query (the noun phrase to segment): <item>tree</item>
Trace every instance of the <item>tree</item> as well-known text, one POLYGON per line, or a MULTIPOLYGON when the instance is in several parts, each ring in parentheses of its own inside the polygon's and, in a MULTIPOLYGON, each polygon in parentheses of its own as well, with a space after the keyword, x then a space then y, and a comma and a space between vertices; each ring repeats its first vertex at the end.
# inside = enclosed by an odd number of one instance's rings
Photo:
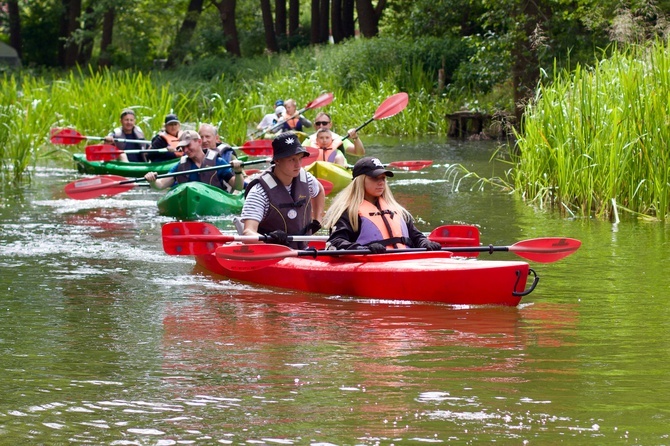
POLYGON ((366 37, 374 37, 378 35, 379 31, 379 22, 382 16, 382 14, 386 5, 386 0, 378 0, 376 7, 372 5, 372 0, 356 0, 356 7, 358 15, 360 32, 366 37))
POLYGON ((82 6, 81 0, 62 0, 63 12, 60 29, 59 38, 63 43, 59 50, 59 62, 62 67, 72 67, 76 64, 78 56, 78 46, 76 40, 76 32, 79 27, 79 23, 82 6))
POLYGON ((286 0, 276 0, 275 5, 275 34, 282 42, 286 42, 287 16, 286 4, 286 0))
MULTIPOLYGON (((234 56, 240 57, 241 55, 239 38, 236 23, 235 11, 236 5, 236 0, 222 0, 214 2, 218 9, 226 41, 225 46, 228 53, 234 56)), ((270 0, 261 0, 265 2, 270 0)))
POLYGON ((334 43, 338 43, 355 35, 354 14, 355 3, 354 0, 332 0, 331 7, 331 29, 334 43))
POLYGON ((193 35, 197 26, 198 21, 203 9, 203 0, 190 0, 185 17, 177 35, 171 47, 167 62, 167 66, 174 66, 183 62, 188 53, 188 49, 193 35))
POLYGON ((263 21, 264 28, 264 32, 267 50, 274 53, 279 52, 277 41, 273 26, 272 10, 270 0, 260 0, 262 17, 263 21))
POLYGON ((98 65, 102 67, 111 65, 111 56, 109 52, 109 49, 112 44, 113 36, 115 12, 115 8, 112 6, 105 11, 103 18, 102 33, 100 45, 100 56, 98 60, 98 65))
POLYGON ((20 10, 19 9, 18 0, 9 0, 7 6, 10 39, 9 43, 17 52, 20 59, 22 56, 22 48, 23 44, 22 40, 21 29, 20 10))

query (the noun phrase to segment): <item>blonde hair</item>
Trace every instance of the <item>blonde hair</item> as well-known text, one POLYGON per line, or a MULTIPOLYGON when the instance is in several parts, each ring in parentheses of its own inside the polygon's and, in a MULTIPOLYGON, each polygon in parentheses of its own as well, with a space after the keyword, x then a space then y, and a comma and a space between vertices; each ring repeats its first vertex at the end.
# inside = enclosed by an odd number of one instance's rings
MULTIPOLYGON (((351 226, 354 231, 358 231, 358 210, 365 197, 365 181, 366 175, 359 175, 344 189, 335 197, 322 222, 323 227, 329 230, 333 229, 340 217, 347 212, 351 226)), ((402 215, 407 222, 412 218, 410 213, 396 201, 387 182, 385 182, 385 189, 381 196, 386 201, 389 206, 397 209, 402 215)))

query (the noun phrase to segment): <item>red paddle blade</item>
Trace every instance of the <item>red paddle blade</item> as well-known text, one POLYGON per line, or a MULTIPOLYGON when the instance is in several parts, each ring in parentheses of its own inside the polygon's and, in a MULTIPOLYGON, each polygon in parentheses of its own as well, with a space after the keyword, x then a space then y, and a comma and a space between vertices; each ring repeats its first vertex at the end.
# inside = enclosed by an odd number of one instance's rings
POLYGON ((318 180, 322 185, 324 189, 325 196, 329 195, 332 190, 334 186, 333 183, 327 180, 321 178, 317 178, 318 180))
POLYGON ((318 97, 309 103, 305 106, 305 110, 323 107, 329 104, 333 101, 333 93, 329 92, 322 95, 318 97))
POLYGON ((250 156, 273 156, 272 140, 266 139, 261 139, 259 140, 248 141, 240 148, 243 152, 250 156))
POLYGON ((118 158, 118 156, 124 151, 118 150, 115 146, 106 144, 101 144, 97 145, 90 145, 85 148, 86 159, 89 161, 110 161, 118 158))
POLYGON ((65 193, 71 198, 81 200, 97 198, 103 195, 115 195, 132 189, 136 183, 127 183, 128 179, 120 176, 112 175, 104 175, 91 178, 82 179, 71 183, 65 186, 65 193))
POLYGON ((233 271, 251 271, 263 268, 274 264, 284 258, 291 257, 297 257, 297 252, 290 248, 282 245, 264 244, 251 244, 249 245, 239 244, 219 246, 216 250, 216 257, 219 264, 226 269, 233 271))
POLYGON ((417 171, 430 166, 434 162, 431 160, 413 160, 409 161, 397 161, 389 163, 388 166, 397 169, 408 171, 417 171))
POLYGON ((378 107, 373 116, 374 120, 384 119, 395 115, 399 113, 405 109, 408 103, 409 98, 407 93, 403 92, 400 92, 389 97, 378 107))
POLYGON ((549 263, 557 261, 574 253, 581 245, 581 241, 572 238, 546 237, 526 240, 518 242, 509 247, 509 251, 529 260, 544 263, 549 263))
MULTIPOLYGON (((470 225, 445 225, 436 228, 429 234, 428 239, 439 243, 446 248, 476 246, 480 245, 480 234, 477 227, 470 225)), ((464 252, 457 255, 467 257, 477 257, 480 252, 464 252)))
POLYGON ((78 144, 82 141, 88 139, 82 135, 74 129, 64 128, 52 128, 50 131, 51 137, 50 139, 52 143, 57 144, 74 145, 78 144))
POLYGON ((222 243, 234 240, 234 236, 226 236, 222 234, 217 227, 211 224, 203 222, 174 222, 163 225, 162 230, 162 236, 164 252, 170 255, 200 255, 211 254, 215 252, 217 247, 222 243))

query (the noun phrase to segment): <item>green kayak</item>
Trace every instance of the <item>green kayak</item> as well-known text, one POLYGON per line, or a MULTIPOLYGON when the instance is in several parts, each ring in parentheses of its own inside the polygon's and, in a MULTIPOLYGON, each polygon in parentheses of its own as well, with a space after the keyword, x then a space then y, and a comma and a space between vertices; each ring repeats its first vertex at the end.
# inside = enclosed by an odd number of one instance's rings
POLYGON ((121 162, 116 160, 108 161, 88 161, 85 154, 73 154, 73 158, 76 164, 77 170, 81 173, 102 175, 106 174, 137 178, 143 177, 147 172, 156 172, 159 174, 166 174, 174 166, 178 163, 178 159, 154 163, 132 162, 121 162))
MULTIPOLYGON (((116 160, 108 161, 88 161, 85 154, 73 154, 73 158, 76 164, 78 172, 84 174, 91 174, 102 175, 106 174, 137 178, 143 177, 147 172, 157 172, 158 175, 168 173, 170 169, 178 163, 179 159, 151 163, 135 162, 121 162, 116 160)), ((244 154, 240 154, 236 157, 242 161, 246 161, 249 157, 244 154)))
POLYGON ((157 203, 160 215, 172 217, 182 220, 195 220, 202 216, 216 216, 234 214, 240 214, 244 201, 244 194, 230 194, 217 187, 199 182, 188 182, 177 185, 160 198, 157 203))
MULTIPOLYGON (((327 180, 333 184, 332 192, 336 193, 340 191, 352 182, 352 172, 348 168, 326 161, 316 161, 305 167, 305 170, 309 172, 317 178, 327 180)), ((310 158, 304 158, 308 160, 310 158)))

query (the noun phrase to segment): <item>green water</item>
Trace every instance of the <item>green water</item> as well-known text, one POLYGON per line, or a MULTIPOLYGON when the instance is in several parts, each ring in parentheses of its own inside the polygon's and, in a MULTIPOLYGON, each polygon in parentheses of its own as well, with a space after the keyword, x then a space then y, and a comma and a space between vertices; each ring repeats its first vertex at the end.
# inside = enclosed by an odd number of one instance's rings
MULTIPOLYGON (((0 209, 0 444, 99 444, 122 445, 219 444, 481 444, 670 444, 669 328, 668 229, 662 225, 627 221, 617 225, 585 219, 570 219, 529 207, 503 192, 471 190, 472 183, 462 182, 457 193, 443 177, 446 163, 462 163, 485 176, 501 175, 505 167, 488 163, 495 146, 485 142, 366 140, 368 151, 384 160, 433 159, 436 165, 421 172, 397 174, 391 183, 397 197, 419 219, 422 230, 455 222, 480 225, 483 244, 508 245, 526 238, 569 235, 584 242, 579 252, 554 264, 531 264, 541 278, 538 288, 516 308, 476 308, 410 304, 400 305, 261 288, 222 279, 195 268, 192 259, 163 254, 159 227, 170 219, 157 216, 155 203, 160 194, 140 187, 116 197, 84 201, 68 200, 62 189, 78 177, 74 169, 41 168, 29 186, 4 189, 0 209)), ((519 259, 510 253, 494 253, 493 259, 519 259)), ((225 228, 229 221, 223 217, 214 223, 225 228)))

